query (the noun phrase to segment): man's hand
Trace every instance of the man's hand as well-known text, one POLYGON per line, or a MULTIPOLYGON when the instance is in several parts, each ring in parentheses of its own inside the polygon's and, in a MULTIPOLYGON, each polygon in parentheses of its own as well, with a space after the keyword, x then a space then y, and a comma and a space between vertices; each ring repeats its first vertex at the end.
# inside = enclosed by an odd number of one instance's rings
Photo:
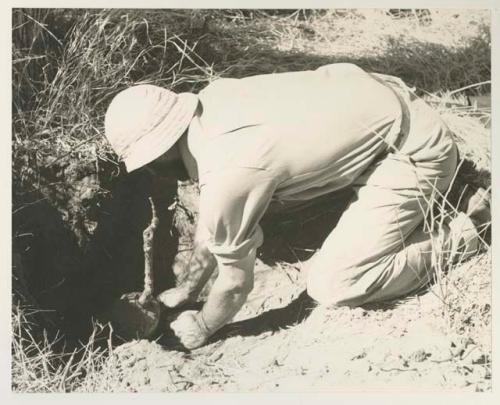
POLYGON ((200 312, 194 311, 185 311, 180 314, 175 321, 174 321, 169 325, 184 347, 191 350, 201 346, 206 342, 210 335, 208 330, 205 325, 200 312))
POLYGON ((164 291, 158 295, 157 299, 164 305, 169 308, 175 308, 192 301, 190 298, 189 293, 185 288, 181 287, 175 287, 177 288, 172 288, 164 291))

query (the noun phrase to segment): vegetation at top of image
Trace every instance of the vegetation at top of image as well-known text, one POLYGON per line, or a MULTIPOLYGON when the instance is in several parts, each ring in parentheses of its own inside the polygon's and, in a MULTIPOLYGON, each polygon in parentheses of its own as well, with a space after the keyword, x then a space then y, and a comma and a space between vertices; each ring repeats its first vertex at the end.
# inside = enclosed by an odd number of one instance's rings
MULTIPOLYGON (((422 22, 415 13, 404 17, 396 17, 384 10, 286 10, 279 12, 266 11, 212 10, 148 10, 14 9, 13 14, 13 133, 15 162, 24 162, 21 167, 15 164, 15 179, 24 179, 23 169, 50 167, 69 157, 93 161, 97 158, 109 159, 110 150, 102 138, 104 112, 111 98, 122 89, 137 83, 152 83, 180 91, 198 91, 217 77, 240 77, 255 74, 311 69, 332 62, 352 62, 367 70, 399 76, 422 94, 426 92, 441 94, 490 79, 490 38, 488 13, 468 13, 439 10, 433 12, 431 22, 422 22), (27 155, 34 150, 35 154, 27 165, 27 155)), ((479 86, 472 91, 485 90, 479 86)))

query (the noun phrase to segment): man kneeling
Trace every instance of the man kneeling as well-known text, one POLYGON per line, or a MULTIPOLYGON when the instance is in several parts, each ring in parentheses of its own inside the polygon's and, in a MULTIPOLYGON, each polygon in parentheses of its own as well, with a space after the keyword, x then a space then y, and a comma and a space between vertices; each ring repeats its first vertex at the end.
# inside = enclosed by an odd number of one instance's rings
MULTIPOLYGON (((182 312, 170 326, 184 345, 191 349, 203 345, 212 334, 231 320, 244 303, 253 286, 253 271, 257 248, 263 243, 263 235, 259 222, 271 201, 291 202, 304 201, 350 186, 355 194, 337 225, 308 264, 307 291, 318 303, 356 306, 408 296, 433 280, 432 255, 432 236, 421 229, 424 215, 432 196, 442 194, 449 186, 457 166, 457 149, 450 132, 437 113, 420 99, 416 98, 400 80, 390 76, 371 74, 352 64, 331 64, 312 71, 261 75, 238 79, 215 80, 197 95, 190 93, 176 94, 166 89, 151 85, 134 86, 119 93, 110 104, 105 119, 106 136, 116 152, 124 161, 129 172, 141 168, 166 177, 198 180, 200 189, 199 218, 194 249, 185 283, 160 294, 159 299, 169 308, 195 300, 217 265, 219 272, 202 310, 182 312)), ((451 218, 445 228, 444 251, 454 255, 470 255, 478 249, 477 225, 488 220, 487 200, 478 194, 476 208, 451 218)))

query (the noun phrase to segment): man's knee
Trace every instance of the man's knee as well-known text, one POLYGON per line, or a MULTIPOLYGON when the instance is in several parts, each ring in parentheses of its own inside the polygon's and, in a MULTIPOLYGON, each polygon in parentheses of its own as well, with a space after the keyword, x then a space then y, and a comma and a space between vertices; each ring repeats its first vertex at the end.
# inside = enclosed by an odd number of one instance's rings
POLYGON ((371 302, 371 297, 380 294, 379 290, 384 289, 384 285, 394 265, 393 254, 376 261, 364 263, 355 263, 339 260, 336 261, 330 260, 326 263, 318 261, 308 270, 307 279, 307 293, 320 304, 327 305, 356 307, 371 302))
POLYGON ((349 289, 348 284, 341 276, 342 269, 332 265, 331 267, 327 268, 316 266, 309 269, 307 277, 307 291, 308 295, 320 304, 325 305, 343 305, 349 289))
POLYGON ((307 294, 317 302, 322 305, 336 305, 337 303, 335 297, 333 297, 332 291, 330 291, 326 288, 322 288, 316 284, 308 283, 307 286, 307 294))
POLYGON ((316 301, 321 304, 326 305, 328 300, 330 296, 328 289, 323 285, 315 278, 311 278, 309 274, 307 281, 307 294, 316 301))

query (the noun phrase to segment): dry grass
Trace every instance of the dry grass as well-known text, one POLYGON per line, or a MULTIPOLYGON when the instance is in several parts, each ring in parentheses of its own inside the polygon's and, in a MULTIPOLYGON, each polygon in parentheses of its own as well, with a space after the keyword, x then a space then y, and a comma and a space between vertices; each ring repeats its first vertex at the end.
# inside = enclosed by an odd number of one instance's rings
MULTIPOLYGON (((107 104, 118 91, 134 83, 147 82, 182 91, 197 90, 218 76, 237 76, 280 71, 301 70, 337 61, 352 61, 367 69, 400 76, 410 84, 429 92, 452 90, 489 79, 489 40, 487 12, 468 13, 440 10, 431 12, 433 23, 426 25, 414 17, 397 19, 380 10, 349 12, 328 11, 269 16, 263 13, 248 17, 241 12, 197 11, 172 11, 70 10, 48 11, 16 9, 13 14, 14 152, 23 155, 36 148, 36 162, 45 166, 64 156, 91 160, 108 158, 109 147, 101 138, 104 112, 107 104)), ((16 173, 16 178, 22 178, 22 173, 16 173)))
POLYGON ((65 349, 64 337, 58 333, 51 337, 46 330, 40 331, 39 326, 33 321, 40 309, 31 309, 25 306, 14 305, 12 315, 12 390, 18 392, 48 393, 53 392, 72 392, 78 390, 100 392, 108 391, 110 386, 104 377, 103 370, 108 369, 112 370, 113 366, 109 360, 112 351, 111 340, 109 341, 107 349, 97 344, 96 337, 103 328, 98 324, 87 342, 77 349, 69 350, 65 349))
MULTIPOLYGON (((426 19, 414 13, 398 17, 382 10, 267 11, 203 10, 33 10, 15 9, 13 14, 13 152, 14 211, 32 202, 21 190, 51 187, 52 177, 46 173, 70 160, 93 164, 105 161, 118 167, 115 157, 102 136, 105 108, 115 93, 135 83, 154 83, 179 91, 196 91, 217 77, 239 77, 255 74, 308 69, 335 62, 353 62, 368 70, 400 76, 422 96, 439 110, 456 136, 462 156, 473 163, 460 175, 463 182, 489 187, 490 157, 490 130, 483 124, 490 118, 490 111, 467 105, 467 95, 488 92, 490 76, 490 40, 488 11, 432 10, 426 19)), ((13 390, 21 392, 95 391, 128 390, 121 384, 111 347, 97 347, 94 335, 76 351, 62 350, 64 338, 41 333, 21 305, 13 309, 13 390)), ((489 351, 491 290, 487 289, 491 274, 490 251, 484 242, 485 253, 466 263, 458 265, 440 259, 439 277, 433 295, 440 298, 448 330, 479 342, 484 352, 489 351), (474 278, 467 267, 472 268, 479 276, 474 278)), ((334 323, 352 321, 352 314, 344 309, 318 313, 303 326, 308 338, 300 342, 301 331, 284 331, 269 341, 269 345, 293 340, 308 353, 306 348, 331 338, 325 330, 334 323), (318 330, 318 338, 311 340, 311 330, 318 330)), ((218 369, 221 381, 226 373, 231 373, 231 364, 227 369, 218 369)), ((119 169, 106 176, 122 175, 119 169)), ((227 343, 237 351, 238 344, 227 343)), ((457 209, 447 206, 447 212, 457 209)))

